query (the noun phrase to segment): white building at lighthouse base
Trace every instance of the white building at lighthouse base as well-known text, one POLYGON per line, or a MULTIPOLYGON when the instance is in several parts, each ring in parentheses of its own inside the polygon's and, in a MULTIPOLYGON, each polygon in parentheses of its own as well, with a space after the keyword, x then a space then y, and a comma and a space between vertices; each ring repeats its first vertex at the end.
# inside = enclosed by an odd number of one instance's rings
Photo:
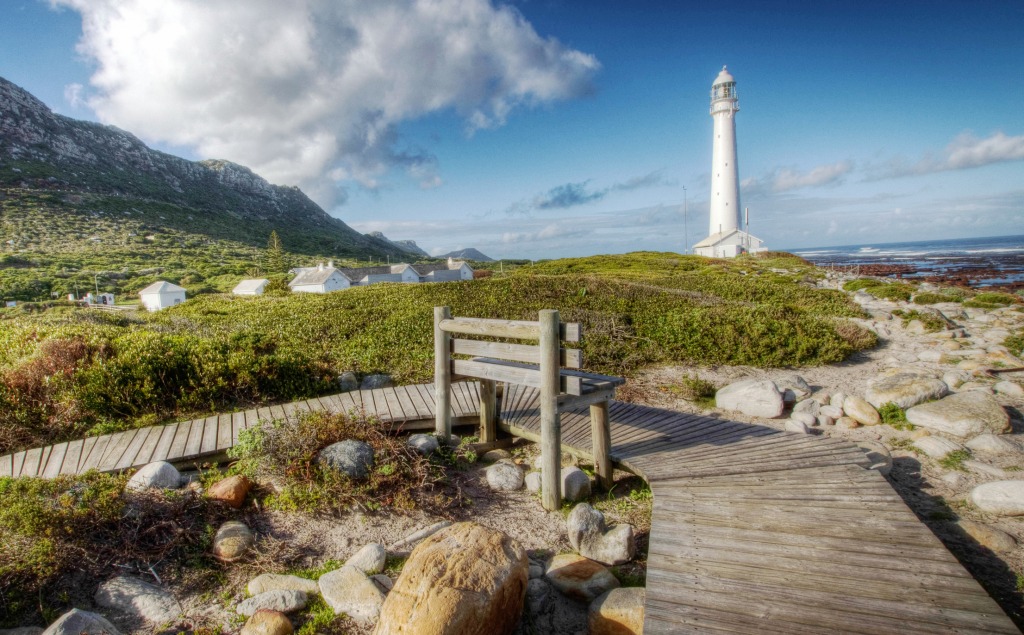
POLYGON ((738 229, 733 229, 711 235, 701 241, 694 246, 694 253, 698 255, 717 258, 726 258, 735 257, 744 253, 755 253, 767 251, 762 240, 748 233, 738 229))

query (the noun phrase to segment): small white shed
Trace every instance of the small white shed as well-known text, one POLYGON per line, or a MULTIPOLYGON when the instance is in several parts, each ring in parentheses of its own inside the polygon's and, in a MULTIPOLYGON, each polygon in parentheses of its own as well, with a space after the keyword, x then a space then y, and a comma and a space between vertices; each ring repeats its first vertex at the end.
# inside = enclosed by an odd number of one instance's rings
POLYGON ((352 281, 344 273, 336 268, 331 263, 325 267, 322 263, 315 268, 298 268, 296 277, 288 285, 293 292, 324 293, 350 288, 352 281))
POLYGON ((141 290, 139 293, 142 304, 150 311, 156 311, 185 302, 185 289, 172 283, 164 281, 158 281, 141 290))
POLYGON ((744 253, 756 253, 764 250, 763 241, 741 230, 732 230, 724 232, 712 234, 694 246, 694 252, 698 255, 717 258, 732 258, 744 253))
POLYGON ((247 279, 242 281, 233 289, 232 293, 236 295, 244 295, 248 296, 261 295, 265 292, 266 287, 269 283, 269 279, 247 279))

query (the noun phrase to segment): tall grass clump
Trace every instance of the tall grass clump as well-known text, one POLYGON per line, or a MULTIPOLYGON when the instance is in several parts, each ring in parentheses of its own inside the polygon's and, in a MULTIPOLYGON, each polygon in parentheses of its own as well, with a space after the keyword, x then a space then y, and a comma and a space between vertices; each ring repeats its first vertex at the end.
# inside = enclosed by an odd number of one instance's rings
POLYGON ((990 309, 1005 307, 1020 302, 1020 299, 1012 294, 999 292, 983 292, 975 295, 963 303, 966 307, 990 309))

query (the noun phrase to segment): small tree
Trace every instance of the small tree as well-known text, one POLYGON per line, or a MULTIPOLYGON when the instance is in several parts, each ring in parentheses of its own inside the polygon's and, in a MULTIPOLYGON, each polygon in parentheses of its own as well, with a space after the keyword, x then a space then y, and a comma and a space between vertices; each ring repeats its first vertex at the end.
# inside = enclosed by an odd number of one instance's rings
POLYGON ((268 273, 285 273, 285 266, 283 248, 279 237, 276 230, 272 230, 268 241, 266 261, 266 265, 268 273))

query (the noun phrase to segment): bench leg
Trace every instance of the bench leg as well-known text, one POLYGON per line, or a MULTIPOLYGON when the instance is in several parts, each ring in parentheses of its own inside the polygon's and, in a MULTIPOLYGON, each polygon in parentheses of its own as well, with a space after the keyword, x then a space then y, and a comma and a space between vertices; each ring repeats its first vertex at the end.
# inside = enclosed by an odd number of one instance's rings
POLYGON ((496 382, 492 380, 480 379, 480 441, 483 443, 493 443, 496 439, 496 422, 497 418, 496 405, 496 382))
POLYGON ((446 442, 450 439, 451 431, 450 390, 451 382, 450 343, 451 335, 440 328, 441 321, 452 318, 449 307, 434 307, 435 371, 435 434, 446 442))
POLYGON ((604 401, 590 406, 590 414, 592 430, 592 446, 595 470, 601 487, 607 491, 613 486, 613 469, 610 454, 610 432, 608 414, 608 402, 604 401))
POLYGON ((540 399, 542 477, 542 503, 544 508, 549 511, 560 509, 562 503, 561 490, 561 455, 560 422, 557 399, 560 385, 559 361, 559 313, 555 310, 542 310, 539 315, 541 327, 539 345, 541 358, 540 363, 541 380, 540 399))

